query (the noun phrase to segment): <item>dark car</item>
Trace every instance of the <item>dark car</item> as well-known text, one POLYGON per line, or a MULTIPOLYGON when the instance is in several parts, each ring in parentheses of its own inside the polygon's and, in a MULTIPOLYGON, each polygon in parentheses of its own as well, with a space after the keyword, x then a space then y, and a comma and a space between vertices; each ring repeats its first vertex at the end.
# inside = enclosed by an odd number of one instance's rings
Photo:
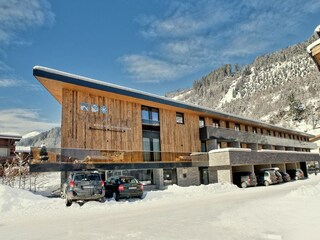
POLYGON ((305 175, 304 177, 304 173, 301 169, 297 168, 299 169, 291 169, 287 170, 287 173, 290 175, 291 179, 297 180, 304 179, 305 175))
POLYGON ((284 182, 288 182, 292 180, 291 179, 290 175, 286 172, 279 172, 282 176, 282 178, 284 182))
POLYGON ((71 206, 73 201, 78 201, 82 202, 90 200, 98 200, 102 202, 104 201, 105 197, 104 181, 102 181, 100 174, 96 172, 86 171, 80 171, 78 172, 72 172, 69 176, 67 180, 63 185, 61 195, 64 199, 65 197, 66 206, 71 206))
POLYGON ((272 184, 277 184, 279 182, 278 178, 274 169, 262 169, 256 174, 257 176, 258 184, 261 185, 268 186, 272 184))
POLYGON ((279 183, 283 183, 284 182, 283 178, 281 174, 278 170, 275 170, 275 173, 277 178, 277 182, 279 183))
POLYGON ((114 176, 107 179, 105 185, 105 197, 110 198, 114 197, 117 202, 121 199, 119 198, 125 198, 136 197, 143 198, 143 184, 141 183, 135 178, 131 176, 114 176))
POLYGON ((257 184, 257 180, 255 174, 255 173, 247 171, 243 172, 237 172, 233 173, 233 183, 239 187, 244 188, 248 187, 249 186, 256 186, 257 184))

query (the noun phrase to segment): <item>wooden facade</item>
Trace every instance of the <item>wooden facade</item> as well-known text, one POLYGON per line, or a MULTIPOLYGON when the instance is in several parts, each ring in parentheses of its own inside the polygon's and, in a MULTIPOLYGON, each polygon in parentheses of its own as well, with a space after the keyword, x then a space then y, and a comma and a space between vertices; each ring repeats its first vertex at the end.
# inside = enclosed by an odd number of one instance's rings
MULTIPOLYGON (((85 161, 134 163, 144 161, 143 156, 145 152, 143 144, 143 130, 156 131, 159 135, 160 146, 158 150, 161 154, 161 161, 167 162, 184 161, 190 161, 189 157, 191 153, 203 151, 199 129, 200 119, 204 120, 204 126, 215 127, 239 132, 256 134, 300 141, 308 142, 311 135, 236 116, 227 114, 154 95, 69 74, 46 68, 36 67, 33 74, 62 105, 61 149, 75 149, 86 153, 73 158, 71 153, 61 157, 61 161, 67 162, 77 160, 85 161), (145 126, 142 117, 142 110, 144 106, 157 110, 158 117, 156 126, 145 126), (183 114, 183 123, 177 122, 177 113, 183 114)), ((226 138, 219 140, 219 148, 235 147, 234 143, 226 138)), ((251 148, 247 142, 240 142, 235 145, 240 148, 251 148)), ((264 144, 258 144, 254 150, 266 149, 264 144)), ((267 149, 285 149, 285 147, 279 148, 270 144, 267 149)), ((306 148, 298 151, 310 151, 306 148)))

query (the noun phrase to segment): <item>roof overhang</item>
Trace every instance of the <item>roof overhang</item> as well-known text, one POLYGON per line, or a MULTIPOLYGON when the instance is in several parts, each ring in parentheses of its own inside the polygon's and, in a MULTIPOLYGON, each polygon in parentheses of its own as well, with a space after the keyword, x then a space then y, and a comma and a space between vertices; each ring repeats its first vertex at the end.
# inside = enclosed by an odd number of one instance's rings
MULTIPOLYGON (((307 47, 307 51, 316 64, 320 72, 320 39, 318 39, 312 43, 307 47)), ((320 25, 316 27, 314 31, 314 35, 318 38, 320 37, 320 25)))

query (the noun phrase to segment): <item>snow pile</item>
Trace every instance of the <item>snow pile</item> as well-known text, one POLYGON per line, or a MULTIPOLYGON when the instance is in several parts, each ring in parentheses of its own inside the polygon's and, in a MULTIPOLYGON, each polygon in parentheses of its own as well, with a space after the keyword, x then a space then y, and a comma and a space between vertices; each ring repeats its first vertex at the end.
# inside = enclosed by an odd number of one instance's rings
MULTIPOLYGON (((309 179, 264 187, 255 187, 244 189, 240 189, 231 184, 215 184, 187 187, 169 186, 167 190, 147 192, 144 199, 121 200, 117 202, 113 199, 109 199, 104 203, 90 201, 81 206, 75 203, 69 208, 65 207, 64 200, 59 198, 49 198, 32 193, 28 191, 0 185, 0 236, 7 240, 24 238, 25 240, 34 239, 42 239, 45 235, 47 240, 62 239, 73 239, 84 240, 92 238, 99 239, 184 239, 247 239, 262 240, 267 239, 314 240, 318 239, 318 225, 320 221, 320 175, 312 175, 309 179)), ((47 193, 56 186, 54 173, 48 176, 39 177, 39 181, 43 181, 40 194, 47 193)))
POLYGON ((10 186, 0 185, 0 213, 1 215, 8 212, 23 212, 28 211, 26 212, 41 211, 39 210, 43 207, 40 207, 47 204, 48 203, 48 199, 42 196, 33 194, 33 193, 26 190, 17 189, 9 187, 10 186), (34 207, 34 203, 37 203, 37 208, 34 207))

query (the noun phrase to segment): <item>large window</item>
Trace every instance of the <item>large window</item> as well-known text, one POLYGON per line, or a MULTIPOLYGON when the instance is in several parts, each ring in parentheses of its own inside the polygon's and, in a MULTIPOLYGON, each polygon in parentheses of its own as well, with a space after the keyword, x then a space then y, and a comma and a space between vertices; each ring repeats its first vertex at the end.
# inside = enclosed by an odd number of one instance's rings
POLYGON ((180 124, 184 124, 184 114, 182 113, 178 113, 177 111, 176 116, 176 123, 180 124))
POLYGON ((145 125, 159 126, 160 125, 159 118, 159 111, 158 109, 144 106, 142 106, 142 123, 145 125))

